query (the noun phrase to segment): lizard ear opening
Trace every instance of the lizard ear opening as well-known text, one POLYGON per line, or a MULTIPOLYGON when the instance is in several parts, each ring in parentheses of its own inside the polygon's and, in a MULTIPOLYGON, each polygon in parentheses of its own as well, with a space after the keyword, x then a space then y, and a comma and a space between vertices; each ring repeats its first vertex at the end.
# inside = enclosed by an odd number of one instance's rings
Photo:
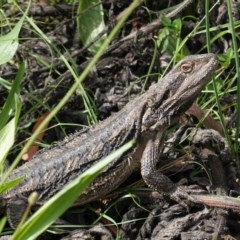
POLYGON ((15 229, 20 222, 23 215, 26 209, 27 205, 27 201, 23 199, 15 198, 14 198, 10 200, 9 201, 7 205, 7 213, 8 221, 11 227, 11 228, 15 229))

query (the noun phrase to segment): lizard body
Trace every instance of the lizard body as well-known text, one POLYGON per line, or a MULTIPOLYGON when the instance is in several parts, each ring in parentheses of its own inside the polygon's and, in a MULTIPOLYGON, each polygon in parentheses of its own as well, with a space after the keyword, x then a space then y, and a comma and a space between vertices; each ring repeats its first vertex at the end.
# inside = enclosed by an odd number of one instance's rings
POLYGON ((154 175, 151 179, 151 172, 154 171, 156 160, 149 159, 149 149, 154 148, 155 154, 151 157, 157 157, 160 147, 154 145, 160 145, 164 133, 167 128, 178 121, 179 117, 188 109, 204 87, 209 81, 217 66, 216 56, 213 54, 206 54, 202 55, 193 55, 185 58, 181 61, 159 82, 151 86, 145 93, 131 101, 121 110, 107 119, 95 125, 84 132, 78 132, 68 137, 63 141, 53 147, 39 151, 33 159, 12 172, 8 180, 12 180, 24 175, 24 180, 17 186, 3 194, 2 199, 2 207, 6 209, 9 222, 12 227, 15 227, 25 209, 30 192, 37 191, 39 195, 39 203, 42 204, 62 188, 66 184, 72 180, 106 156, 132 139, 137 140, 137 145, 120 158, 115 160, 109 165, 104 170, 100 175, 79 199, 78 203, 82 204, 101 197, 115 189, 129 177, 133 172, 141 168, 141 172, 146 183, 156 190, 165 192, 177 200, 184 194, 179 191, 178 187, 162 174, 154 175))

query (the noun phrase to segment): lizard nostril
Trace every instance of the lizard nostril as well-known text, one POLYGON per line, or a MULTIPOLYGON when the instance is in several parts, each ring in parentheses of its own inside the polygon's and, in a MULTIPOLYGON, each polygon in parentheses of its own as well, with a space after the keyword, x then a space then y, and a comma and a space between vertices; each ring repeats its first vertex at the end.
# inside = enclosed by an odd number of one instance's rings
POLYGON ((165 100, 169 99, 170 95, 171 95, 170 90, 168 90, 164 93, 163 98, 163 100, 165 100))

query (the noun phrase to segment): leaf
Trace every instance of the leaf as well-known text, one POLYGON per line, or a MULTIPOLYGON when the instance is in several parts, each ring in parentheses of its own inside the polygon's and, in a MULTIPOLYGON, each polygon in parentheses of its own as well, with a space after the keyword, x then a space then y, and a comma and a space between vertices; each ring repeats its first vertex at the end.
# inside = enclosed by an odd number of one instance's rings
POLYGON ((21 108, 21 104, 18 97, 18 93, 20 88, 20 82, 23 77, 24 72, 25 68, 24 69, 24 64, 21 64, 19 70, 15 79, 13 83, 2 111, 0 114, 0 120, 1 118, 0 125, 0 164, 1 168, 3 166, 3 162, 5 159, 8 153, 14 142, 15 135, 17 123, 19 118, 21 108), (9 120, 14 111, 15 111, 13 119, 9 122, 7 123, 9 120))
POLYGON ((14 142, 15 132, 15 118, 13 118, 5 127, 0 130, 0 165, 3 164, 3 160, 4 160, 8 152, 12 146, 14 142))
POLYGON ((34 239, 38 236, 50 226, 64 211, 72 205, 79 196, 95 178, 99 175, 103 168, 113 160, 119 157, 126 151, 132 147, 135 142, 131 141, 112 153, 107 157, 86 171, 84 173, 68 184, 60 191, 42 206, 24 225, 17 230, 11 240, 18 240, 27 239, 29 240, 34 239))
POLYGON ((234 53, 232 48, 228 48, 226 52, 222 54, 218 54, 218 59, 221 64, 224 68, 228 68, 231 63, 234 53))
POLYGON ((6 124, 14 110, 16 109, 16 100, 15 96, 19 93, 20 89, 20 83, 23 78, 25 70, 25 66, 23 62, 20 66, 20 67, 14 81, 13 82, 11 89, 9 93, 6 101, 2 110, 0 114, 0 120, 1 118, 0 125, 0 130, 6 124))
MULTIPOLYGON (((157 45, 161 53, 167 53, 171 55, 173 55, 176 51, 181 41, 181 35, 182 23, 181 19, 176 19, 173 21, 171 21, 171 19, 164 17, 162 22, 164 26, 159 32, 157 43, 157 45)), ((184 46, 181 53, 178 53, 182 55, 184 55, 182 56, 188 55, 188 49, 185 47, 184 46)))
POLYGON ((21 29, 24 21, 25 15, 24 15, 9 33, 5 35, 0 37, 0 50, 1 54, 0 61, 0 65, 6 63, 12 59, 16 52, 19 44, 18 41, 18 36, 21 29))
MULTIPOLYGON (((92 42, 94 38, 98 36, 105 28, 105 25, 103 15, 103 8, 100 0, 82 0, 79 5, 78 8, 78 15, 79 17, 77 19, 79 36, 84 45, 86 45, 92 42)), ((96 53, 102 44, 105 38, 106 37, 101 37, 100 39, 91 45, 88 49, 93 55, 96 53)))

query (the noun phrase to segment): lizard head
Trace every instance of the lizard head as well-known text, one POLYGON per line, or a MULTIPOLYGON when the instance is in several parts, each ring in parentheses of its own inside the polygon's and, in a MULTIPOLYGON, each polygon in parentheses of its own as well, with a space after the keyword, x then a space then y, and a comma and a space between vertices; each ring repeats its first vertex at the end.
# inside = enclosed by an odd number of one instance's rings
POLYGON ((143 115, 142 122, 143 130, 157 130, 168 126, 177 121, 181 114, 185 112, 190 107, 204 87, 210 80, 212 75, 217 68, 218 64, 215 54, 204 54, 202 55, 194 55, 186 57, 177 64, 160 82, 152 86, 143 96, 143 98, 146 104, 146 108, 143 115))

